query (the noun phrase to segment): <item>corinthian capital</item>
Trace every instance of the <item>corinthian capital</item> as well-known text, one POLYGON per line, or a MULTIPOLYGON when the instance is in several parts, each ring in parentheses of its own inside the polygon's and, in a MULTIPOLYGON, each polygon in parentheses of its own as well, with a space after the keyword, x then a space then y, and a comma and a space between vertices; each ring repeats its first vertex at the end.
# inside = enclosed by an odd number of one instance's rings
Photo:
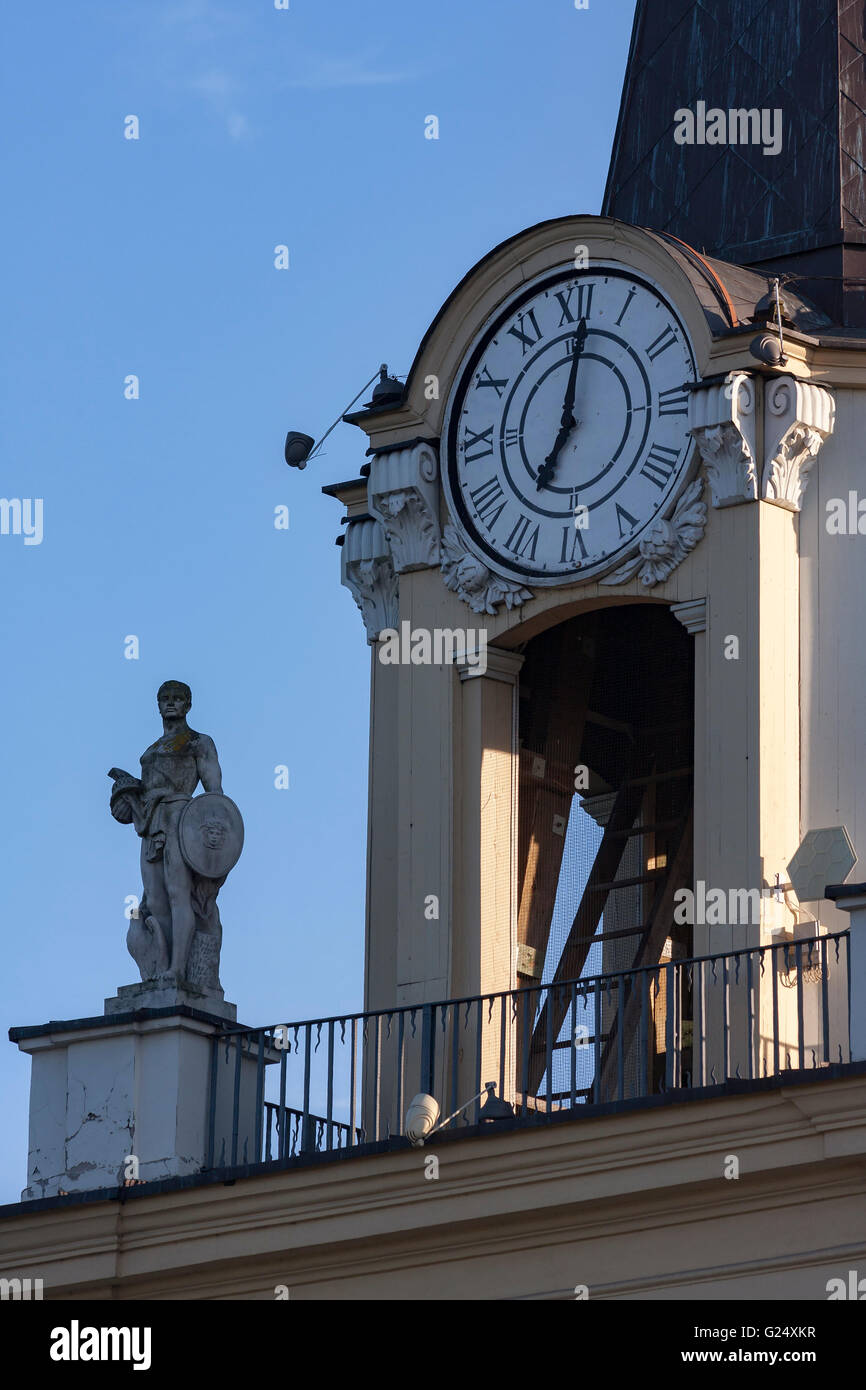
POLYGON ((438 461, 435 446, 426 442, 417 442, 411 445, 377 453, 371 460, 368 494, 370 511, 379 519, 385 531, 395 572, 400 573, 438 565, 440 557, 440 531, 438 515, 438 461))
POLYGON ((689 429, 696 441, 707 474, 714 508, 758 500, 758 473, 756 435, 756 383, 750 375, 742 372, 731 372, 723 381, 706 384, 691 392, 689 429))
POLYGON ((365 517, 350 521, 347 527, 341 554, 342 583, 350 590, 362 614, 369 644, 375 643, 382 628, 396 627, 398 620, 398 587, 384 531, 379 522, 371 518, 365 517))
POLYGON ((773 380, 766 388, 764 424, 765 451, 760 497, 790 510, 799 511, 807 479, 825 439, 833 432, 835 421, 835 407, 832 395, 823 387, 785 376, 773 380))

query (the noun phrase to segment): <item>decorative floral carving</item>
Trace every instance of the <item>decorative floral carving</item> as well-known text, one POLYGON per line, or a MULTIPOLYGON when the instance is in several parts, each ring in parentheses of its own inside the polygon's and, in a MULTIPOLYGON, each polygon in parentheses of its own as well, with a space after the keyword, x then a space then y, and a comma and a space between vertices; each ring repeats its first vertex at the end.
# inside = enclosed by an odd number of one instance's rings
POLYGON ((398 619, 398 583, 391 560, 384 531, 380 523, 372 518, 356 518, 348 523, 341 553, 342 582, 350 591, 363 616, 369 643, 375 642, 382 628, 395 626, 398 619))
POLYGON ((801 510, 803 493, 811 470, 824 442, 834 431, 835 411, 833 396, 824 387, 783 376, 767 387, 765 402, 765 439, 766 445, 761 494, 764 499, 795 511, 801 510))
POLYGON ((714 508, 758 500, 758 472, 756 438, 756 405, 759 386, 748 374, 733 371, 721 382, 713 382, 691 392, 689 404, 689 426, 705 466, 714 508))
POLYGON ((396 574, 439 565, 440 547, 438 477, 438 459, 433 444, 422 442, 377 453, 372 460, 368 489, 370 511, 383 524, 396 574))
POLYGON ((442 545, 443 556, 441 570, 446 587, 457 593, 473 612, 495 615, 498 604, 504 602, 509 610, 533 597, 531 591, 494 573, 468 551, 453 524, 445 527, 442 545))
POLYGON ((734 423, 725 423, 699 430, 693 430, 714 498, 714 505, 719 506, 732 498, 740 497, 744 500, 755 500, 757 496, 757 466, 748 443, 734 423))
POLYGON ((397 585, 392 565, 388 559, 376 558, 354 563, 347 571, 346 585, 350 590, 363 617, 369 642, 375 641, 381 629, 386 626, 395 626, 397 610, 397 585))
POLYGON ((417 489, 406 488, 376 497, 376 513, 382 521, 389 543, 396 573, 434 565, 439 561, 439 531, 438 524, 425 499, 417 489))
POLYGON ((703 481, 697 478, 683 493, 670 520, 658 519, 639 543, 638 554, 613 573, 600 581, 604 584, 620 584, 637 575, 642 586, 650 588, 666 580, 702 537, 706 523, 707 511, 705 503, 699 501, 703 488, 703 481))
POLYGON ((764 499, 788 503, 791 510, 800 510, 804 488, 809 474, 824 442, 825 436, 817 430, 809 426, 798 424, 778 443, 775 455, 766 462, 764 478, 764 499))

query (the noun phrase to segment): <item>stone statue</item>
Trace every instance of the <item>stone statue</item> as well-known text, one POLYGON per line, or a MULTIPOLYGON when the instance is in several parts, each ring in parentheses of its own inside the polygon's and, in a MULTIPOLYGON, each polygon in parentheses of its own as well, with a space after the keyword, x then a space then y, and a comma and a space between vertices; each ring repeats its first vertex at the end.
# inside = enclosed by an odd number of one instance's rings
POLYGON ((143 893, 137 914, 131 918, 126 945, 138 965, 143 983, 153 981, 197 995, 222 999, 219 970, 222 930, 216 895, 240 855, 243 843, 243 824, 237 806, 222 793, 222 775, 213 739, 190 728, 186 719, 192 700, 190 688, 180 681, 166 681, 156 694, 164 734, 141 755, 141 778, 112 767, 111 814, 122 824, 132 823, 141 840, 141 866, 143 893), (205 794, 192 796, 200 781, 205 794))

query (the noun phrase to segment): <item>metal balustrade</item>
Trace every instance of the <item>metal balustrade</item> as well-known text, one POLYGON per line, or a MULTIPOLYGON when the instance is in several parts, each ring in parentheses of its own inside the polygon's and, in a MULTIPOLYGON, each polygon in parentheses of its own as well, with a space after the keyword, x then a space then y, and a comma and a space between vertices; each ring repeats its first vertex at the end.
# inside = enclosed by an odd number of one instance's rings
POLYGON ((750 1082, 791 1072, 815 1071, 848 1060, 848 932, 798 940, 488 995, 252 1029, 231 1029, 214 1039, 209 1104, 209 1169, 288 1161, 331 1152, 345 1155, 403 1134, 405 1111, 417 1092, 434 1096, 445 1118, 444 1129, 483 1125, 491 1112, 520 1126, 544 1123, 597 1106, 633 1106, 674 1091, 697 1097, 726 1081, 750 1082), (506 1107, 490 1107, 490 1082, 506 1107))

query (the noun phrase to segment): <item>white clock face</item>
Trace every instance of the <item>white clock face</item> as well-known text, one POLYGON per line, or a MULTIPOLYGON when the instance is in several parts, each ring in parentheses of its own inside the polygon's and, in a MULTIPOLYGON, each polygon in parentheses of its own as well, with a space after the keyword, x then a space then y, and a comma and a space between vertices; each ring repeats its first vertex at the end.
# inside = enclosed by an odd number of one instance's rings
POLYGON ((451 509, 472 549, 495 571, 541 585, 594 576, 612 568, 634 550, 643 532, 669 510, 687 474, 693 446, 688 429, 688 384, 695 380, 695 362, 687 334, 675 311, 655 286, 622 268, 608 265, 589 271, 560 271, 521 291, 484 331, 459 372, 445 417, 443 478, 451 509))

